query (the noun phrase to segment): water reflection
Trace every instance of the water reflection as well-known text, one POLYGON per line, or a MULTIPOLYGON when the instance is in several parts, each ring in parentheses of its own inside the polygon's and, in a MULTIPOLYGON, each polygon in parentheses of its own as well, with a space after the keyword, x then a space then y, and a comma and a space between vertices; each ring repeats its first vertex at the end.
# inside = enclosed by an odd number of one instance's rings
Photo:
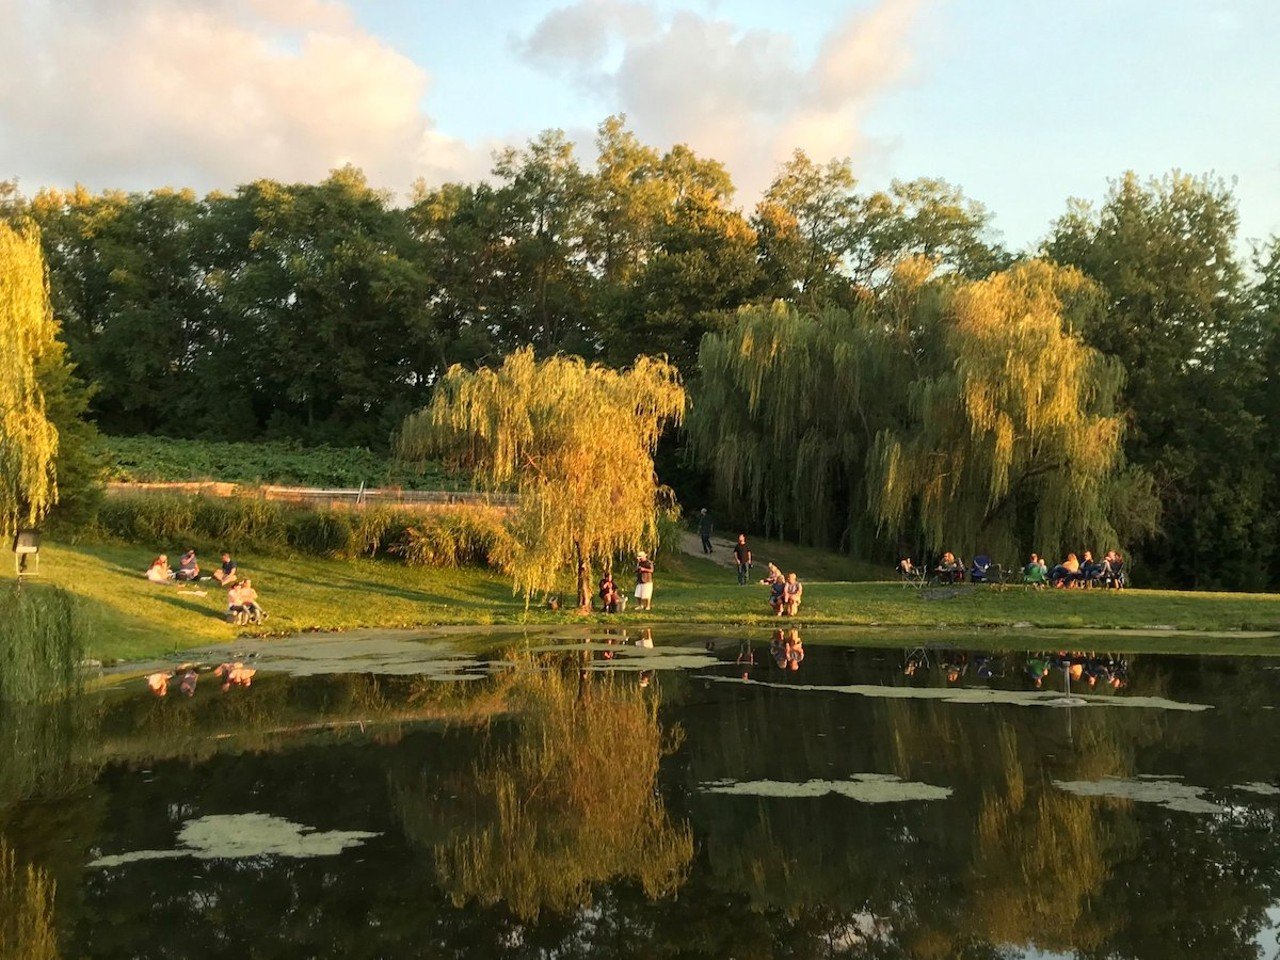
POLYGON ((0 716, 0 833, 18 865, 14 877, 35 866, 45 893, 12 880, 3 889, 5 917, 26 901, 27 915, 55 929, 68 956, 211 957, 268 954, 374 956, 1026 957, 1037 950, 1092 958, 1251 957, 1280 894, 1280 672, 1275 663, 1245 659, 1128 656, 1077 651, 980 652, 942 645, 873 650, 801 642, 804 661, 786 661, 790 631, 707 638, 619 631, 468 669, 479 679, 462 685, 405 675, 288 676, 263 669, 249 686, 222 693, 199 668, 193 697, 174 696, 185 670, 160 700, 139 677, 104 695, 0 716), (147 934, 181 915, 203 936, 148 941, 147 934), (1087 704, 1128 703, 1128 709, 1024 709, 1069 696, 1087 704), (1119 688, 1089 671, 1124 672, 1119 688), (324 856, 297 857, 310 836, 324 856), (229 857, 219 837, 235 839, 243 856, 229 857), (110 858, 141 851, 150 859, 118 864, 110 858))
MULTIPOLYGON (((588 906, 594 884, 623 880, 635 881, 650 899, 672 895, 683 882, 694 851, 689 826, 672 821, 656 788, 660 759, 676 750, 682 737, 678 728, 665 728, 658 718, 658 695, 648 687, 652 674, 641 673, 638 683, 621 676, 601 676, 547 659, 529 662, 516 672, 514 694, 518 711, 509 740, 488 740, 475 766, 463 802, 473 814, 441 842, 430 844, 440 884, 460 907, 474 900, 485 905, 504 904, 523 920, 534 920, 544 909, 562 913, 588 906)), ((412 807, 428 794, 402 789, 396 793, 407 826, 423 819, 412 807)))

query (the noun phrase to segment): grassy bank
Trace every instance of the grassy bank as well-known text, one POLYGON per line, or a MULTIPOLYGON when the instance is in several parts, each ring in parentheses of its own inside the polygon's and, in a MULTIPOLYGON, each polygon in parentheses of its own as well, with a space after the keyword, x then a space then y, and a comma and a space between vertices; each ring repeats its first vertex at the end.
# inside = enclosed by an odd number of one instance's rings
MULTIPOLYGON (((503 578, 483 569, 410 568, 395 562, 245 555, 236 557, 244 573, 252 577, 271 618, 260 628, 236 628, 225 623, 222 589, 208 582, 195 589, 148 584, 140 574, 152 556, 140 547, 119 544, 53 545, 42 551, 42 582, 64 586, 82 598, 95 639, 90 654, 102 660, 143 658, 228 639, 239 633, 284 634, 307 630, 469 624, 572 624, 585 622, 576 613, 527 610, 503 578)), ((1280 595, 1188 593, 1134 590, 1124 592, 996 590, 982 587, 931 600, 893 583, 808 581, 801 624, 918 628, 935 639, 1001 628, 1075 630, 1280 631, 1280 595)), ((660 557, 654 612, 594 617, 586 622, 640 624, 697 624, 722 627, 773 624, 763 586, 737 587, 732 571, 695 557, 660 557)), ((795 556, 797 568, 804 574, 803 557, 795 556)), ((1189 637, 1187 649, 1196 649, 1197 639, 1189 637)))

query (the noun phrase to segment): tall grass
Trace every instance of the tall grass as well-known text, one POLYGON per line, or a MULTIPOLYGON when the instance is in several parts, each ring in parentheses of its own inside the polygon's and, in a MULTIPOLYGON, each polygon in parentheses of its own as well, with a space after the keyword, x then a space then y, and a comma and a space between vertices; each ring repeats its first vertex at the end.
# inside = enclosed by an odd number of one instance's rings
POLYGON ((317 508, 246 496, 220 498, 186 494, 125 494, 106 498, 99 510, 95 531, 98 536, 151 545, 154 552, 172 552, 191 546, 214 551, 248 551, 273 555, 303 554, 329 558, 396 557, 411 565, 444 566, 482 565, 492 561, 505 533, 499 509, 463 506, 424 512, 375 507, 362 509, 317 508))
POLYGON ((73 693, 78 689, 80 669, 88 644, 88 625, 73 594, 56 587, 14 585, 0 589, 0 702, 28 702, 56 698, 73 693))

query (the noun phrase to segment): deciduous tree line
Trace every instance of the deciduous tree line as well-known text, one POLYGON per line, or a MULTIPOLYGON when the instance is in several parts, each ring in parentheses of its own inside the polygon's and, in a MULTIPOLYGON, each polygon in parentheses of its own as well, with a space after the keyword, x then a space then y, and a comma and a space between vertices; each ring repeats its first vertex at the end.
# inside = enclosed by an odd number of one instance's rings
POLYGON ((724 509, 787 534, 871 554, 957 536, 990 551, 1088 536, 1130 538, 1151 582, 1256 587, 1280 580, 1276 435, 1280 244, 1243 253, 1231 189, 1211 177, 1120 178, 1097 207, 1073 201, 1038 249, 1015 257, 997 241, 988 211, 940 179, 898 183, 883 192, 861 189, 846 161, 820 164, 797 152, 752 210, 740 209, 724 166, 678 145, 664 153, 640 142, 617 117, 600 125, 592 164, 558 131, 498 155, 490 182, 415 188, 403 207, 346 167, 317 185, 256 181, 228 194, 43 191, 16 204, 40 224, 56 315, 79 373, 96 385, 92 411, 104 430, 218 438, 288 437, 381 447, 453 364, 488 366, 523 346, 623 367, 642 355, 667 354, 690 386, 693 461, 714 474, 724 509), (777 340, 770 359, 752 352, 759 336, 777 340))

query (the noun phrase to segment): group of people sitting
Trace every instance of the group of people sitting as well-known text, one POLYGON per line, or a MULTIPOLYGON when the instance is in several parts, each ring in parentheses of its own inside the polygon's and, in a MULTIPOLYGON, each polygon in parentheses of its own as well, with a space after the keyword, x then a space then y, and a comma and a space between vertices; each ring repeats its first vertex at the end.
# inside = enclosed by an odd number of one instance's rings
POLYGON ((776 616, 784 616, 795 617, 798 613, 803 597, 803 584, 798 581, 797 574, 793 572, 783 575, 781 570, 771 561, 768 565, 768 575, 761 580, 762 584, 768 585, 770 589, 769 602, 771 608, 776 616))
POLYGON ((236 564, 228 553, 221 554, 221 565, 210 575, 202 577, 195 549, 188 549, 182 556, 177 570, 170 569, 166 554, 158 555, 145 572, 147 580, 157 583, 195 583, 201 580, 213 580, 227 590, 227 618, 229 622, 242 625, 250 622, 257 624, 266 619, 266 614, 258 602, 258 595, 250 579, 240 577, 236 564))
MULTIPOLYGON (((1116 550, 1109 550, 1100 561, 1096 561, 1091 551, 1085 550, 1080 558, 1074 553, 1069 553, 1064 561, 1050 568, 1040 556, 1034 553, 1022 571, 1022 582, 1035 586, 1052 586, 1058 588, 1083 588, 1097 586, 1119 589, 1127 585, 1123 556, 1116 550)), ((965 564, 948 550, 931 571, 915 565, 909 557, 899 560, 898 574, 904 581, 922 583, 932 574, 935 581, 942 584, 957 584, 969 579, 974 582, 995 581, 1004 582, 1005 571, 985 556, 974 557, 972 570, 966 571, 965 564), (998 578, 992 571, 1000 571, 998 578)))
POLYGON ((1024 582, 1037 586, 1051 586, 1055 588, 1088 588, 1097 586, 1112 589, 1123 589, 1127 583, 1123 557, 1118 551, 1109 550, 1100 561, 1095 560, 1091 551, 1084 550, 1081 558, 1070 552, 1062 563, 1049 568, 1044 559, 1033 553, 1023 572, 1024 582))

